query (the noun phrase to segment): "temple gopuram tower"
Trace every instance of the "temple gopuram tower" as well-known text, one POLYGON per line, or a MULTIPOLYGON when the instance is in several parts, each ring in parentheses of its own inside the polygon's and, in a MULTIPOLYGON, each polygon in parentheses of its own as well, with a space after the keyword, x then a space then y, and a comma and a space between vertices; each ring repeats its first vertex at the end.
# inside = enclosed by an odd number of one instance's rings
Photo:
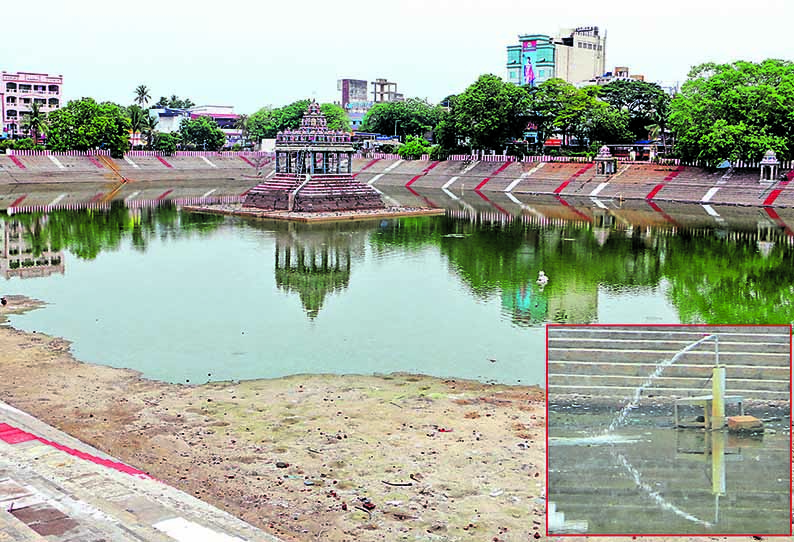
POLYGON ((354 151, 349 134, 328 129, 326 120, 318 103, 312 101, 302 119, 300 128, 277 133, 276 141, 275 175, 248 191, 242 207, 270 210, 281 210, 299 212, 318 212, 375 209, 385 208, 378 192, 366 184, 356 181, 352 173, 352 158, 354 151))

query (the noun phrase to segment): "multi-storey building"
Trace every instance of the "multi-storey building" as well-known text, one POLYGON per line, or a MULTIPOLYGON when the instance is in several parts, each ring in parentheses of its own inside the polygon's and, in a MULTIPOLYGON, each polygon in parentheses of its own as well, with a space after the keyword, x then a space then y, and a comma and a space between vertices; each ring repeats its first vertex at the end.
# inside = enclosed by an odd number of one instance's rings
POLYGON ((39 105, 42 112, 48 113, 61 107, 63 76, 26 72, 10 73, 3 70, 0 74, 0 121, 2 128, 1 137, 10 138, 29 135, 22 129, 24 121, 24 114, 31 110, 31 106, 35 103, 39 105))
POLYGON ((234 112, 234 106, 222 106, 206 105, 204 106, 196 106, 189 109, 163 108, 149 110, 149 114, 158 119, 157 130, 163 133, 170 133, 179 131, 182 119, 195 119, 199 117, 208 117, 214 119, 226 136, 226 147, 241 143, 242 133, 237 124, 240 115, 234 112))
POLYGON ((527 34, 519 36, 519 44, 507 46, 507 80, 517 85, 526 85, 533 86, 553 78, 559 78, 572 83, 589 80, 605 74, 606 33, 602 36, 598 27, 580 27, 573 29, 562 29, 558 35, 553 37, 545 34, 527 34))
POLYGON ((337 84, 337 91, 341 93, 341 100, 337 103, 346 111, 352 130, 359 130, 367 113, 375 103, 398 101, 404 100, 404 95, 397 92, 397 84, 380 78, 372 82, 372 98, 368 100, 368 84, 367 80, 347 79, 338 79, 337 84))
POLYGON ((371 83, 373 88, 372 92, 373 96, 373 102, 377 103, 399 101, 405 100, 403 94, 397 92, 397 84, 393 82, 390 82, 383 78, 379 78, 371 83))

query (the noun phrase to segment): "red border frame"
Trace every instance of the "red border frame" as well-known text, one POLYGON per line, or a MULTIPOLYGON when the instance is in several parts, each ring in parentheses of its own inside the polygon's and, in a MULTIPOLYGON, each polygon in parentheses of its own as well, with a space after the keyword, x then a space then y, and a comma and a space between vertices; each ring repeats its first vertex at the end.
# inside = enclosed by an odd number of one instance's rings
MULTIPOLYGON (((604 534, 551 534, 548 529, 549 470, 549 328, 554 327, 580 328, 601 327, 623 328, 638 327, 648 328, 655 327, 711 327, 787 327, 789 332, 789 409, 790 424, 792 417, 792 400, 794 396, 792 389, 792 354, 794 350, 792 335, 794 331, 792 324, 635 324, 564 324, 546 323, 545 328, 545 408, 546 419, 545 426, 545 502, 545 536, 559 539, 570 537, 647 537, 679 537, 683 538, 704 537, 744 537, 753 536, 753 533, 733 534, 710 533, 694 534, 659 533, 647 534, 624 533, 604 534)), ((794 507, 792 499, 792 486, 794 479, 792 457, 794 450, 794 431, 789 429, 789 451, 788 455, 789 467, 789 511, 794 507)), ((793 517, 787 534, 764 534, 764 538, 781 537, 792 537, 794 533, 793 517)))

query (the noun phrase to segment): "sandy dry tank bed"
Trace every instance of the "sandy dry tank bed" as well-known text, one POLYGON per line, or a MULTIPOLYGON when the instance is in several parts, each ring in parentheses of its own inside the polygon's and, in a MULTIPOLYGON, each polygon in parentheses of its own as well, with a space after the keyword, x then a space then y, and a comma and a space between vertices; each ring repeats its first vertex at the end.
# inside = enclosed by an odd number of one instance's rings
MULTIPOLYGON (((0 398, 164 481, 197 496, 287 540, 532 540, 544 532, 544 396, 537 388, 497 386, 411 375, 373 376, 295 376, 281 379, 198 385, 175 385, 144 380, 136 372, 80 363, 71 356, 67 340, 22 332, 5 325, 0 328, 0 367, 4 381, 0 398)), ((4 311, 31 309, 36 304, 13 296, 4 311)))

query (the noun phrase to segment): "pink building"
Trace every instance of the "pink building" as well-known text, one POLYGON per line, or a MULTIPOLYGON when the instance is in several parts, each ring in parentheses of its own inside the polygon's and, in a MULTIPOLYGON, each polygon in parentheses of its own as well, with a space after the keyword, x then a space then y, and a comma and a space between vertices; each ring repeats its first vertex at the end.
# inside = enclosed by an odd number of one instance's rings
POLYGON ((0 138, 7 137, 26 136, 22 129, 24 121, 24 114, 31 109, 32 104, 39 103, 41 112, 48 113, 61 107, 63 75, 54 76, 46 74, 25 72, 11 73, 2 70, 0 74, 0 125, 2 129, 0 138))

